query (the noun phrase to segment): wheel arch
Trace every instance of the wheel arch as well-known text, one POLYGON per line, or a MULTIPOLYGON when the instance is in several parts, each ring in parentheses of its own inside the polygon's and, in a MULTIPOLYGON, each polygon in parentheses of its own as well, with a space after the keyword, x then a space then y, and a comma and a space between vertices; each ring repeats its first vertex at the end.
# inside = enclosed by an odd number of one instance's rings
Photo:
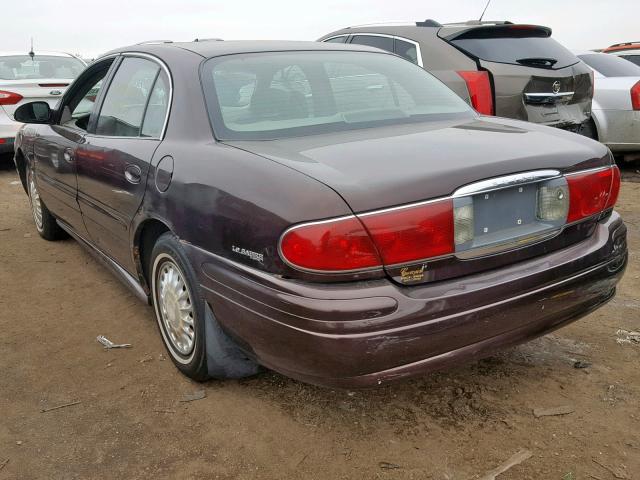
POLYGON ((592 122, 597 136, 597 140, 604 143, 602 133, 604 128, 603 124, 606 120, 600 110, 593 110, 589 121, 592 122))
POLYGON ((133 239, 133 254, 136 266, 139 281, 148 295, 150 293, 149 268, 150 257, 154 246, 158 238, 163 234, 172 230, 165 221, 155 218, 147 218, 139 223, 136 229, 133 239))
POLYGON ((26 178, 27 161, 22 149, 17 149, 14 155, 14 162, 21 182, 25 193, 28 193, 26 178))

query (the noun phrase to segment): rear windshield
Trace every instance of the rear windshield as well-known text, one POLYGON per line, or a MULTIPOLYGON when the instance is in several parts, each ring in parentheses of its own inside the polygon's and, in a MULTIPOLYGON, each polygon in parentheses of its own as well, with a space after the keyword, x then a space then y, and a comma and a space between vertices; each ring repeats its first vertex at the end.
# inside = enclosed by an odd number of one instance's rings
POLYGON ((621 55, 622 58, 635 64, 640 66, 640 55, 621 55))
POLYGON ((605 77, 640 77, 640 67, 631 62, 613 55, 593 53, 595 54, 589 54, 579 55, 579 58, 605 77))
POLYGON ((454 117, 474 116, 469 106, 446 86, 422 69, 396 56, 379 53, 337 51, 299 51, 291 52, 232 55, 210 59, 203 65, 202 78, 208 108, 217 138, 246 140, 272 139, 340 131, 346 129, 365 128, 454 117))
POLYGON ((567 49, 550 37, 538 34, 536 30, 532 31, 531 36, 526 36, 522 30, 513 30, 513 36, 509 36, 508 29, 502 28, 495 36, 478 34, 477 36, 467 34, 462 38, 450 40, 452 44, 474 56, 483 60, 493 62, 527 66, 537 68, 560 69, 578 63, 577 57, 567 49))
POLYGON ((52 56, 42 55, 36 55, 32 58, 28 55, 21 56, 0 56, 0 79, 5 80, 44 79, 74 79, 82 72, 85 66, 81 61, 73 57, 52 56))

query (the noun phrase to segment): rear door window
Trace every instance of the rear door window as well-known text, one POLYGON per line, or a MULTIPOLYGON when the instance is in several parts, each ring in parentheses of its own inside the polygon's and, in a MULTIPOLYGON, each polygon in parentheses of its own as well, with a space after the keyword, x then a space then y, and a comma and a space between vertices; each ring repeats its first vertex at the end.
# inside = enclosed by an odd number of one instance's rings
POLYGON ((410 61, 415 64, 419 64, 417 47, 415 43, 408 42, 400 39, 396 38, 394 44, 394 52, 404 58, 410 61))
POLYGON ((578 58, 561 44, 549 37, 546 31, 539 29, 527 29, 515 24, 514 26, 502 27, 479 28, 464 33, 450 40, 452 44, 475 57, 486 61, 518 65, 537 68, 560 69, 578 63, 578 58))
POLYGON ((159 70, 159 66, 154 62, 140 58, 126 57, 121 63, 109 86, 97 121, 96 134, 108 136, 135 137, 139 136, 147 102, 159 70))
POLYGON ((392 37, 381 36, 367 35, 354 35, 350 43, 352 43, 369 46, 385 50, 389 52, 394 52, 394 41, 392 37))
POLYGON ((591 54, 579 55, 579 58, 583 60, 588 65, 606 77, 632 77, 630 76, 640 77, 640 67, 624 59, 612 55, 595 53, 591 54))
POLYGON ((344 36, 335 37, 325 40, 324 41, 324 42, 329 43, 346 43, 346 41, 348 37, 347 35, 342 35, 344 36))
POLYGON ((143 121, 141 132, 141 136, 146 137, 152 137, 159 138, 162 132, 169 104, 169 81, 166 74, 163 70, 158 76, 151 92, 143 121))

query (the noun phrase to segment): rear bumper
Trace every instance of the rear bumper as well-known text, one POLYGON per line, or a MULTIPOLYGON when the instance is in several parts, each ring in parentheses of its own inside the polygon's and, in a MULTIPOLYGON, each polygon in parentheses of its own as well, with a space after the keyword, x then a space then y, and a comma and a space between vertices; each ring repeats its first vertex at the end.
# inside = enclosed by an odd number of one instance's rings
POLYGON ((597 120, 598 136, 600 141, 605 144, 615 153, 640 152, 640 111, 610 110, 594 110, 593 115, 597 120))
POLYGON ((224 329, 262 364, 291 377, 314 384, 344 387, 364 387, 419 374, 488 355, 502 348, 532 339, 579 318, 611 299, 627 262, 626 228, 616 212, 601 223, 589 239, 559 251, 503 268, 452 280, 419 286, 401 287, 386 280, 337 284, 311 284, 284 279, 229 262, 190 245, 184 245, 199 274, 203 292, 224 329))

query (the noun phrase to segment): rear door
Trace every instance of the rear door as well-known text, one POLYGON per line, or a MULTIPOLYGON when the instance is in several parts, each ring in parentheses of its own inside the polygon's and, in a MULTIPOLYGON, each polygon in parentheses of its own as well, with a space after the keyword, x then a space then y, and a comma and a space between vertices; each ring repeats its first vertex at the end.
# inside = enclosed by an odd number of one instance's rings
POLYGON ((76 152, 76 159, 78 182, 78 200, 85 224, 91 239, 98 248, 109 255, 124 268, 133 273, 134 266, 130 245, 130 228, 131 222, 142 202, 151 159, 163 136, 171 96, 169 75, 164 65, 154 58, 126 54, 121 60, 108 86, 96 119, 92 123, 82 145, 76 152))
POLYGON ((474 27, 451 32, 443 28, 439 34, 454 46, 476 60, 479 69, 488 71, 492 79, 496 115, 565 128, 577 128, 590 118, 593 82, 590 69, 573 54, 550 37, 552 31, 545 27, 506 24, 474 27))
POLYGON ((84 69, 86 65, 80 60, 71 56, 45 55, 10 55, 8 56, 0 56, 0 89, 17 94, 21 97, 16 103, 1 105, 6 113, 13 119, 14 112, 22 104, 34 101, 47 101, 52 109, 56 106, 67 87, 84 69))

